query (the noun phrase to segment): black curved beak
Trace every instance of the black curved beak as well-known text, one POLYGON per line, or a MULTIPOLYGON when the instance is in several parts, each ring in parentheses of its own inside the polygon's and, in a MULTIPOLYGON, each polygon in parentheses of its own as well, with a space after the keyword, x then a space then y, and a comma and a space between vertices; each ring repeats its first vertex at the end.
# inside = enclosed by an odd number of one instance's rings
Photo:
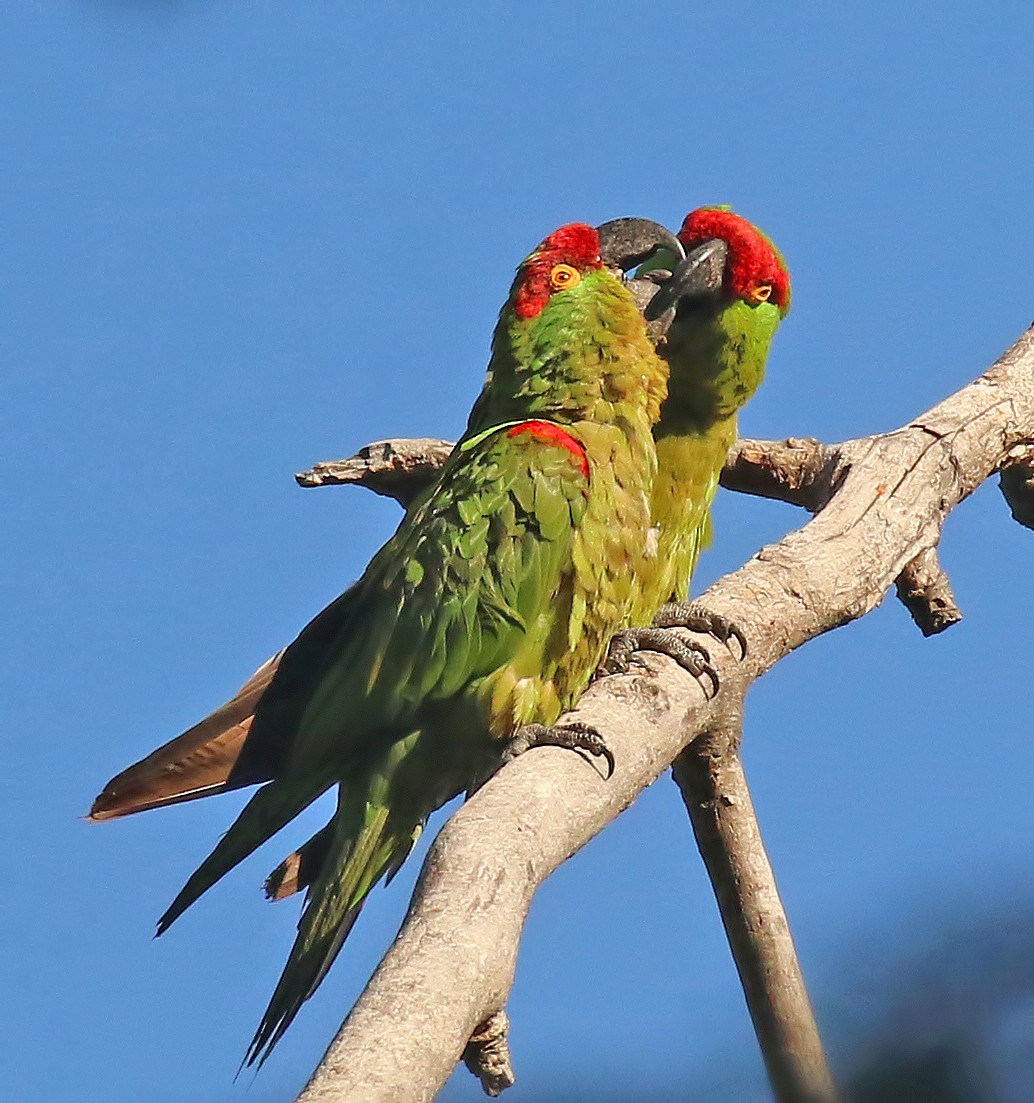
POLYGON ((607 267, 617 269, 624 273, 652 258, 661 250, 672 255, 673 264, 678 265, 685 257, 685 251, 675 235, 658 223, 649 220, 636 218, 621 218, 606 222, 597 227, 600 241, 600 256, 607 267))
POLYGON ((722 289, 728 250, 727 243, 720 239, 711 239, 696 247, 681 263, 676 266, 669 279, 664 280, 644 311, 648 323, 657 320, 670 311, 674 312, 679 303, 691 299, 717 295, 722 289))

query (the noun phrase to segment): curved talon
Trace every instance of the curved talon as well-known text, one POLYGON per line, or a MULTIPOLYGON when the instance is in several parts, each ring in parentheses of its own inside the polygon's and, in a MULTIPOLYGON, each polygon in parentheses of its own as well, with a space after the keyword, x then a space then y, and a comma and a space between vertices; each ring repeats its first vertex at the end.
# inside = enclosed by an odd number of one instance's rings
POLYGON ((583 750, 592 755, 604 758, 608 767, 605 779, 612 777, 616 767, 616 761, 603 736, 591 725, 577 722, 564 725, 550 726, 539 724, 524 725, 516 731, 508 743, 503 755, 504 762, 509 762, 533 747, 540 746, 553 746, 576 750, 583 750))
MULTIPOLYGON (((699 672, 694 675, 698 681, 705 675, 711 680, 712 691, 710 697, 716 696, 720 688, 720 680, 716 670, 708 663, 707 664, 701 663, 699 672)), ((706 688, 702 687, 706 698, 707 694, 706 688)))
POLYGON ((665 628, 681 627, 691 631, 707 633, 728 646, 729 639, 735 639, 740 649, 740 661, 747 656, 747 643, 745 635, 733 621, 721 614, 714 613, 698 603, 697 602, 670 602, 663 606, 654 621, 655 626, 665 628))
POLYGON ((706 676, 711 682, 713 697, 719 690, 719 676, 711 664, 709 651, 701 644, 691 640, 684 640, 666 627, 651 626, 646 628, 626 629, 616 633, 611 642, 607 657, 598 669, 597 677, 627 672, 632 654, 638 650, 650 650, 667 655, 698 680, 706 676))
POLYGON ((608 653, 595 671, 595 678, 599 678, 627 672, 629 668, 631 657, 635 650, 634 634, 628 631, 620 631, 613 636, 608 647, 608 653))
POLYGON ((597 671, 597 676, 627 672, 632 654, 638 650, 655 650, 668 655, 686 668, 698 666, 696 655, 704 666, 710 666, 711 658, 707 647, 693 640, 684 640, 671 634, 667 626, 653 625, 645 628, 623 629, 612 637, 607 656, 597 671))

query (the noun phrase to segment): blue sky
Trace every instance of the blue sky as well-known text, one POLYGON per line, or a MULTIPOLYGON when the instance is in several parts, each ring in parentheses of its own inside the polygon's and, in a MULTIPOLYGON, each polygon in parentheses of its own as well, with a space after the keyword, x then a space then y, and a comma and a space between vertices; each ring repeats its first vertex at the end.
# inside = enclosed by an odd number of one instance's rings
MULTIPOLYGON (((257 888, 288 843, 264 849, 156 943, 152 923, 242 803, 232 796, 95 828, 80 819, 106 778, 208 712, 361 571, 398 520, 395 506, 356 490, 299 491, 291 473, 385 435, 456 435, 481 382, 492 325, 518 259, 559 223, 640 214, 676 224, 690 207, 725 201, 769 230, 794 272, 794 309, 778 338, 765 385, 741 421, 745 435, 841 438, 896 426, 978 374, 1034 317, 1030 164, 1034 163, 1028 5, 799 4, 792 14, 756 5, 456 4, 437 10, 214 0, 61 0, 0 10, 2 277, 0 460, 4 473, 2 713, 8 748, 0 818, 8 850, 0 920, 3 1066, 11 1098, 71 1103, 288 1099, 300 1087, 398 926, 417 866, 374 895, 337 965, 258 1078, 232 1078, 292 941, 295 906, 266 906, 257 888)), ((856 979, 910 946, 922 953, 945 915, 1013 899, 1031 884, 1031 534, 1012 523, 996 489, 988 485, 950 519, 942 552, 966 619, 943 637, 924 642, 896 602, 793 655, 754 688, 748 703, 745 761, 808 977, 835 1055, 846 1061, 865 1014, 856 979)), ((733 1098, 764 1099, 760 1065, 717 917, 674 787, 666 778, 546 885, 533 905, 510 1009, 520 1098, 693 1098, 705 1079, 728 1076, 733 1098)), ((723 495, 716 508, 717 543, 699 568, 701 586, 804 520, 787 506, 723 495)), ((481 1098, 470 1078, 455 1076, 448 1100, 481 1098)))

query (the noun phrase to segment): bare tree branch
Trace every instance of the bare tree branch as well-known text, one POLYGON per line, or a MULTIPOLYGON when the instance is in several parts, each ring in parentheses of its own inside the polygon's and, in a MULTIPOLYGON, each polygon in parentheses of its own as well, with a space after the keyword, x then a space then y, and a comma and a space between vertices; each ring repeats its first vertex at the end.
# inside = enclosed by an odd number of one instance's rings
POLYGON ((945 515, 995 471, 1015 445, 1034 439, 1034 330, 1030 330, 982 376, 911 423, 894 431, 825 448, 822 470, 833 495, 814 519, 712 586, 701 598, 710 609, 733 620, 746 634, 750 650, 741 662, 718 649, 713 658, 723 683, 717 698, 706 702, 698 685, 662 656, 644 656, 644 672, 604 679, 591 687, 571 717, 598 727, 616 756, 618 769, 607 783, 579 756, 551 748, 535 750, 500 770, 446 824, 428 855, 404 925, 299 1100, 305 1103, 353 1100, 418 1101, 432 1100, 463 1053, 476 1026, 503 1009, 512 982, 520 934, 531 896, 546 877, 630 804, 696 736, 720 728, 728 703, 741 701, 749 685, 799 645, 874 609, 909 563, 938 545, 945 515))
POLYGON ((812 438, 790 438, 784 441, 740 440, 730 451, 721 479, 722 487, 744 493, 783 501, 800 506, 814 513, 827 503, 835 490, 834 481, 838 458, 837 449, 827 447, 812 438))
MULTIPOLYGON (((720 485, 739 492, 787 502, 816 513, 828 503, 837 490, 844 473, 844 446, 827 446, 812 438, 789 438, 783 441, 740 440, 730 451, 720 485)), ((400 438, 374 442, 345 460, 321 462, 294 477, 300 486, 359 485, 408 505, 431 482, 453 447, 453 442, 426 438, 400 438)), ((938 634, 962 619, 950 583, 934 549, 927 550, 904 568, 896 583, 896 593, 924 635, 938 634)), ((1034 469, 1026 464, 1027 448, 1012 449, 1011 466, 1002 470, 1002 488, 1017 521, 1034 528, 1034 469)))
POLYGON ((782 902, 763 842, 738 751, 742 727, 742 702, 732 699, 725 704, 725 714, 711 731, 699 737, 675 760, 673 772, 692 822, 696 841, 707 868, 776 1099, 782 1103, 837 1103, 839 1098, 825 1056, 782 902))
MULTIPOLYGON (((837 452, 810 438, 779 441, 740 440, 732 449, 721 481, 726 488, 789 502, 816 512, 831 497, 830 464, 835 463, 837 452)), ((321 462, 295 475, 296 483, 306 488, 340 485, 361 486, 397 500, 405 507, 432 481, 453 447, 454 442, 429 438, 396 438, 369 443, 348 459, 321 462)))

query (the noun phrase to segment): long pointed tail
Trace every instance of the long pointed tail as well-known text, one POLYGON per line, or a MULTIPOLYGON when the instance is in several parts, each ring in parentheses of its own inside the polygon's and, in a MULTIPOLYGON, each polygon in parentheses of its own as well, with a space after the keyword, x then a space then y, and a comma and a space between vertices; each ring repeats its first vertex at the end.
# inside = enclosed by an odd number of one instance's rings
POLYGON ((157 933, 161 935, 185 910, 226 873, 237 865, 330 787, 336 779, 332 773, 324 771, 313 775, 270 782, 255 794, 211 853, 188 880, 169 908, 159 920, 157 933))
POLYGON ((219 793, 267 780, 268 776, 238 778, 231 784, 228 780, 248 734, 258 702, 273 679, 283 655, 282 650, 261 666, 231 699, 200 722, 108 781, 92 805, 88 819, 97 822, 219 793))
POLYGON ((382 785, 374 784, 365 801, 356 801, 355 795, 342 795, 334 821, 322 832, 327 845, 298 927, 298 934, 285 967, 246 1055, 245 1064, 263 1064, 300 1009, 322 980, 352 928, 370 890, 383 877, 391 878, 407 857, 422 829, 424 816, 403 815, 389 807, 382 785))

